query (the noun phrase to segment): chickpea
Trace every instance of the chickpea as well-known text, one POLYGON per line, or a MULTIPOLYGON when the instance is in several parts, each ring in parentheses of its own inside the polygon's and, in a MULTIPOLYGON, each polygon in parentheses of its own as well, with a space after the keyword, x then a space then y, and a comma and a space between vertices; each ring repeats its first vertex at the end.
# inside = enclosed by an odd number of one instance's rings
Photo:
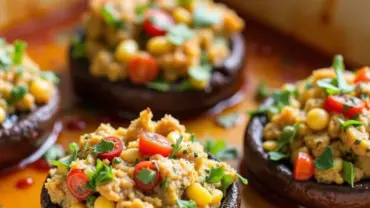
POLYGON ((163 36, 158 36, 150 39, 147 44, 147 48, 150 54, 155 55, 161 55, 166 54, 171 52, 173 47, 171 43, 163 36))
POLYGON ((2 108, 0 108, 0 122, 1 124, 4 120, 5 121, 7 115, 5 110, 2 108))
POLYGON ((187 10, 181 7, 179 7, 175 9, 172 14, 174 19, 177 23, 182 23, 187 25, 191 24, 192 20, 192 16, 190 12, 187 10))
POLYGON ((34 97, 36 102, 39 103, 48 103, 51 98, 53 94, 53 85, 45 80, 39 79, 32 81, 30 88, 30 92, 34 97))
POLYGON ((123 40, 117 47, 115 53, 115 57, 118 61, 126 63, 138 52, 138 45, 136 41, 131 39, 127 39, 129 40, 123 40))
POLYGON ((310 128, 317 131, 322 130, 326 128, 329 122, 329 115, 324 109, 318 108, 313 108, 315 109, 311 109, 307 114, 307 123, 310 128))
POLYGON ((35 98, 29 93, 27 93, 21 100, 17 101, 16 106, 17 109, 21 111, 28 111, 33 109, 35 105, 35 98))
POLYGON ((272 140, 267 140, 269 141, 265 141, 263 144, 263 148, 267 151, 272 151, 276 149, 278 144, 276 141, 272 140))

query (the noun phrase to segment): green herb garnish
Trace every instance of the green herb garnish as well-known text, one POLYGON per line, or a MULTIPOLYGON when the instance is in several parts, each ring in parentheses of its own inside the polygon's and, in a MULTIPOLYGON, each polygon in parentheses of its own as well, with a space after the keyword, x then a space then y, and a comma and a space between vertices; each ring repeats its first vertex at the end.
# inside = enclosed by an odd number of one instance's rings
POLYGON ((209 10, 205 4, 204 4, 197 7, 194 12, 193 19, 193 23, 194 27, 208 27, 213 25, 216 24, 221 21, 222 17, 222 15, 221 13, 209 11, 209 10))
POLYGON ((241 115, 238 113, 230 113, 232 114, 222 116, 218 116, 216 120, 216 121, 218 125, 224 128, 229 128, 233 127, 240 121, 241 115))
POLYGON ((223 168, 219 167, 212 167, 209 174, 206 179, 207 182, 210 183, 217 183, 221 182, 221 181, 224 176, 224 172, 223 168))
POLYGON ((282 160, 288 158, 288 155, 275 151, 272 151, 268 152, 268 154, 269 160, 276 161, 282 160))
POLYGON ((241 182, 245 185, 248 185, 248 180, 239 174, 237 172, 237 176, 241 182))
POLYGON ((61 158, 65 155, 64 149, 63 149, 62 145, 58 144, 53 145, 49 150, 48 148, 48 150, 44 155, 43 157, 48 161, 53 160, 57 160, 61 158))
POLYGON ((229 160, 237 158, 238 154, 236 148, 230 147, 225 140, 217 140, 207 139, 204 145, 204 150, 209 153, 216 158, 220 160, 229 160))
POLYGON ((167 177, 161 182, 160 187, 160 188, 167 189, 169 184, 169 181, 167 177))
POLYGON ((10 66, 11 66, 12 62, 12 61, 9 56, 10 55, 5 52, 6 51, 1 51, 3 52, 0 52, 0 70, 4 71, 8 71, 10 66))
POLYGON ((146 168, 142 169, 141 169, 138 174, 137 177, 140 181, 146 185, 150 183, 154 183, 155 181, 155 177, 156 179, 157 172, 146 168))
POLYGON ((282 131, 280 136, 277 142, 278 142, 278 146, 277 150, 280 151, 288 144, 294 139, 298 132, 299 125, 294 125, 296 126, 285 126, 282 131))
POLYGON ((96 191, 96 187, 100 185, 106 184, 114 178, 112 170, 112 167, 110 166, 105 165, 100 159, 97 159, 97 163, 95 172, 89 172, 88 174, 89 180, 87 184, 86 183, 87 188, 93 191, 96 191))
POLYGON ((96 201, 97 197, 93 195, 90 195, 86 200, 86 202, 89 208, 93 208, 94 207, 95 199, 96 201))
POLYGON ((114 143, 110 141, 105 141, 107 140, 102 139, 99 143, 95 145, 93 149, 94 151, 94 153, 98 154, 112 151, 114 147, 114 143))
POLYGON ((271 90, 267 85, 265 81, 261 81, 258 86, 257 89, 256 93, 255 94, 255 98, 257 101, 261 101, 265 99, 270 96, 271 96, 272 92, 272 88, 271 90))
POLYGON ((112 162, 114 163, 112 164, 118 164, 122 163, 122 159, 118 157, 115 157, 112 162))
POLYGON ((321 170, 327 170, 331 168, 333 168, 334 162, 333 152, 332 152, 331 148, 327 147, 323 152, 315 161, 315 167, 321 170))
POLYGON ((177 139, 176 144, 174 144, 172 145, 173 149, 169 157, 170 158, 176 158, 178 152, 180 151, 181 147, 181 143, 183 139, 183 137, 181 136, 177 139))
POLYGON ((55 166, 63 166, 69 168, 70 164, 77 159, 77 156, 79 148, 77 144, 73 142, 74 143, 69 144, 69 148, 72 153, 72 155, 67 158, 64 158, 60 160, 50 160, 50 163, 55 166))
POLYGON ((23 58, 27 44, 25 42, 18 40, 16 40, 13 45, 14 45, 13 63, 13 64, 18 65, 22 63, 23 58))
POLYGON ((222 177, 221 186, 221 190, 224 194, 225 196, 227 191, 227 190, 229 186, 233 183, 233 180, 231 176, 229 175, 224 175, 223 179, 222 177))
POLYGON ((339 118, 337 118, 338 121, 345 130, 349 127, 351 126, 356 127, 358 127, 364 125, 364 123, 360 121, 354 120, 347 120, 345 121, 339 118))
POLYGON ((147 86, 148 88, 156 90, 156 91, 165 92, 169 91, 170 87, 170 84, 167 82, 163 80, 155 80, 147 84, 147 86))
POLYGON ((81 37, 76 35, 76 36, 73 37, 71 43, 73 47, 72 48, 72 56, 76 58, 82 58, 86 57, 86 50, 85 45, 81 38, 81 37))
POLYGON ((192 30, 187 26, 184 24, 179 24, 169 28, 168 32, 166 36, 168 40, 169 41, 173 44, 178 46, 182 45, 185 41, 191 38, 194 34, 192 30))
POLYGON ((60 80, 59 79, 55 74, 55 73, 47 71, 43 71, 45 72, 41 72, 40 77, 41 75, 41 78, 45 80, 50 81, 54 84, 58 84, 60 80))
POLYGON ((191 200, 188 201, 186 200, 177 199, 176 203, 177 207, 178 208, 195 208, 197 207, 195 202, 191 200))
POLYGON ((343 177, 346 182, 351 185, 352 189, 354 186, 354 181, 355 175, 355 171, 352 163, 347 161, 343 161, 343 177))
POLYGON ((124 23, 117 18, 115 14, 116 12, 114 6, 110 3, 106 3, 108 4, 105 4, 101 11, 101 13, 106 23, 110 26, 116 28, 116 29, 121 28, 124 26, 124 23))
POLYGON ((28 90, 27 86, 23 85, 19 85, 14 87, 11 89, 10 95, 8 99, 8 103, 10 103, 11 104, 16 102, 24 98, 25 95, 27 94, 28 90))

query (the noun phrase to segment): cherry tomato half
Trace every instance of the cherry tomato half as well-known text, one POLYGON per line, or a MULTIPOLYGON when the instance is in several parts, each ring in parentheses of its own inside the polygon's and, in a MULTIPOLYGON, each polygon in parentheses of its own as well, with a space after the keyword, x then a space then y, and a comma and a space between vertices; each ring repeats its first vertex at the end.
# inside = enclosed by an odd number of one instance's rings
POLYGON ((370 68, 368 67, 364 67, 360 69, 356 74, 354 82, 356 83, 365 82, 370 82, 370 68))
POLYGON ((295 161, 294 167, 294 171, 293 175, 294 179, 300 181, 304 181, 308 180, 313 176, 314 172, 314 166, 312 158, 309 154, 303 152, 299 152, 297 157, 295 161))
POLYGON ((150 156, 152 155, 159 154, 165 157, 168 157, 171 153, 173 148, 172 147, 170 142, 164 137, 158 134, 154 133, 146 132, 147 133, 142 133, 139 138, 139 151, 144 155, 150 156))
POLYGON ((157 167, 154 162, 148 161, 142 161, 135 166, 134 175, 134 180, 136 185, 140 190, 145 191, 149 191, 156 187, 158 184, 160 180, 160 173, 157 167), (155 176, 154 176, 152 181, 150 181, 147 183, 145 183, 138 177, 141 171, 145 169, 156 172, 155 173, 155 176))
POLYGON ((152 57, 148 55, 141 55, 134 57, 130 60, 129 65, 129 69, 128 74, 129 78, 133 83, 138 84, 145 84, 155 79, 158 75, 159 71, 156 60, 152 57))
POLYGON ((365 106, 365 105, 364 101, 363 101, 358 98, 351 96, 329 96, 324 102, 324 108, 329 112, 333 112, 342 113, 348 118, 352 118, 357 115, 361 113, 365 106))
POLYGON ((120 155, 123 149, 123 144, 121 140, 117 137, 111 136, 103 138, 105 141, 109 141, 114 143, 114 146, 112 150, 108 152, 101 153, 96 156, 101 159, 107 159, 111 161, 112 160, 116 157, 120 155))
POLYGON ((67 185, 68 189, 73 196, 79 200, 85 200, 92 192, 91 190, 87 189, 86 184, 88 181, 89 180, 87 174, 86 174, 82 171, 78 169, 73 169, 68 173, 67 178, 67 185))
POLYGON ((174 21, 170 15, 165 12, 158 9, 152 9, 147 12, 145 17, 144 24, 144 28, 147 33, 151 36, 159 36, 167 34, 167 30, 170 26, 174 25, 174 21))

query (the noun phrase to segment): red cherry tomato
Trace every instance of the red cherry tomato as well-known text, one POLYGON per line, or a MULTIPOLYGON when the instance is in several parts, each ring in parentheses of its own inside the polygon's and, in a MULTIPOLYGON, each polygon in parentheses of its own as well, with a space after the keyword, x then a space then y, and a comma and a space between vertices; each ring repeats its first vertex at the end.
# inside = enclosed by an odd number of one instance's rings
POLYGON ((113 136, 109 136, 104 138, 105 141, 109 141, 114 143, 114 146, 112 150, 108 152, 101 153, 96 156, 101 159, 107 159, 111 161, 112 160, 116 157, 120 155, 123 149, 123 145, 122 141, 118 138, 113 136))
POLYGON ((129 69, 128 74, 129 78, 133 83, 138 84, 145 84, 153 80, 158 76, 159 72, 158 66, 156 60, 152 57, 148 55, 141 55, 132 58, 129 63, 129 69))
POLYGON ((68 173, 67 178, 67 187, 70 192, 73 196, 79 200, 85 200, 92 192, 91 190, 87 189, 86 184, 88 181, 89 180, 87 174, 86 174, 82 171, 78 169, 73 169, 68 173))
POLYGON ((365 106, 365 105, 364 101, 363 101, 358 98, 351 96, 330 96, 325 100, 324 104, 324 108, 329 112, 333 112, 342 113, 348 118, 352 118, 357 115, 361 113, 365 106))
POLYGON ((162 11, 158 9, 152 9, 154 10, 149 10, 146 15, 144 22, 144 28, 147 33, 151 36, 159 36, 164 35, 167 33, 167 29, 171 26, 175 24, 171 16, 163 11, 162 11))
POLYGON ((309 154, 301 152, 299 152, 297 157, 295 161, 294 167, 294 171, 293 175, 295 180, 301 181, 305 181, 310 179, 313 176, 314 172, 314 166, 312 158, 309 154))
POLYGON ((354 82, 356 83, 365 82, 370 82, 370 68, 368 67, 364 67, 360 69, 356 74, 354 82))
POLYGON ((157 154, 159 154, 165 157, 168 157, 171 153, 173 149, 170 142, 164 137, 160 135, 159 134, 146 132, 147 133, 142 133, 139 138, 139 150, 141 154, 149 156, 157 154))
POLYGON ((139 163, 135 166, 134 175, 134 180, 136 185, 140 190, 145 191, 149 191, 156 187, 158 184, 160 180, 160 173, 157 167, 154 162, 148 161, 144 161, 139 163), (138 177, 141 171, 145 169, 150 170, 155 172, 155 175, 152 181, 145 183, 138 177))

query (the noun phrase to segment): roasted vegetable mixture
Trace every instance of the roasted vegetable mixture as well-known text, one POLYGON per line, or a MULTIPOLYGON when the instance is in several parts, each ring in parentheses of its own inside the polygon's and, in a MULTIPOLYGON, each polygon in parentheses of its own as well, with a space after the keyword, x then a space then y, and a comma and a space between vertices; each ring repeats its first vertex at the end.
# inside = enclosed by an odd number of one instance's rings
POLYGON ((130 123, 128 129, 120 128, 116 129, 104 123, 93 133, 82 135, 77 146, 76 142, 70 145, 72 155, 57 161, 51 161, 56 167, 50 171, 50 177, 45 184, 52 202, 64 207, 122 208, 127 207, 131 208, 170 207, 188 208, 205 207, 219 207, 228 187, 239 177, 245 181, 235 170, 225 163, 209 159, 201 144, 195 141, 193 136, 185 131, 185 127, 174 118, 168 115, 157 122, 152 121, 152 112, 148 109, 140 112, 140 117, 130 123))
POLYGON ((58 83, 58 79, 52 72, 40 71, 39 66, 30 59, 26 54, 26 43, 21 41, 16 41, 12 44, 7 43, 5 40, 0 38, 0 123, 3 123, 11 115, 18 113, 29 112, 36 108, 38 105, 42 105, 48 103, 54 94, 55 88, 54 84, 58 83))
POLYGON ((296 180, 309 180, 314 177, 318 183, 337 184, 349 183, 352 187, 356 182, 370 177, 370 142, 369 138, 370 128, 370 69, 366 66, 355 72, 345 71, 342 56, 336 55, 332 67, 315 70, 310 77, 295 84, 287 84, 279 91, 272 93, 273 101, 271 105, 261 107, 256 113, 267 113, 269 121, 264 129, 264 140, 263 147, 268 153, 270 160, 276 161, 285 159, 290 161, 294 167, 293 175, 296 180))
POLYGON ((178 90, 195 89, 203 89, 208 86, 214 66, 222 62, 229 56, 231 48, 229 42, 232 34, 240 32, 244 26, 243 20, 232 10, 222 4, 211 1, 197 0, 139 0, 131 1, 121 0, 115 1, 95 0, 90 3, 89 11, 86 16, 85 26, 86 30, 86 36, 83 40, 76 37, 73 41, 73 48, 72 55, 76 57, 87 56, 91 64, 90 69, 91 74, 98 77, 106 77, 112 81, 128 79, 134 84, 145 85, 155 90, 166 91, 171 83, 179 83, 178 90))

